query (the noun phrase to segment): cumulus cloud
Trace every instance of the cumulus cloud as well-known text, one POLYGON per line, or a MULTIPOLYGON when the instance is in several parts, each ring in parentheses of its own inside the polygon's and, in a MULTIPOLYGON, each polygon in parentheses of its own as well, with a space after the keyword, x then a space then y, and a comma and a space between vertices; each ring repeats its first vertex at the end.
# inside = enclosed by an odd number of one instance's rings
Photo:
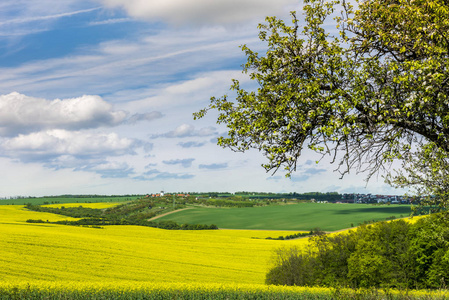
POLYGON ((9 156, 22 158, 31 157, 53 157, 65 155, 90 157, 89 156, 121 155, 134 153, 134 147, 139 145, 137 140, 126 138, 121 138, 115 133, 88 133, 77 131, 72 132, 66 130, 57 129, 33 133, 26 135, 20 134, 19 136, 5 140, 0 146, 3 153, 9 156))
POLYGON ((31 97, 15 92, 5 95, 0 95, 0 135, 9 136, 21 133, 35 132, 46 129, 62 129, 75 130, 91 128, 97 128, 103 126, 114 126, 119 124, 124 121, 127 115, 125 111, 113 111, 112 106, 100 97, 96 96, 85 95, 77 98, 48 100, 44 99, 31 97))
POLYGON ((218 164, 215 163, 211 164, 200 164, 199 167, 201 169, 220 169, 227 168, 228 164, 226 163, 222 163, 218 164))
POLYGON ((216 128, 211 126, 202 128, 198 130, 196 130, 194 126, 189 124, 183 124, 179 126, 176 129, 163 134, 153 135, 152 138, 164 137, 168 138, 172 138, 197 137, 201 137, 210 136, 216 134, 216 128))
POLYGON ((191 166, 193 161, 195 160, 194 158, 191 158, 187 159, 182 159, 168 160, 161 161, 165 164, 170 165, 178 165, 178 164, 185 168, 187 168, 191 166))
POLYGON ((267 15, 277 15, 282 12, 282 8, 286 5, 297 3, 297 0, 279 0, 275 1, 269 0, 197 0, 193 1, 177 0, 152 1, 130 0, 100 0, 105 6, 113 8, 118 7, 123 9, 131 16, 135 18, 147 20, 151 22, 164 22, 175 25, 207 25, 243 23, 253 19, 259 20, 267 15))

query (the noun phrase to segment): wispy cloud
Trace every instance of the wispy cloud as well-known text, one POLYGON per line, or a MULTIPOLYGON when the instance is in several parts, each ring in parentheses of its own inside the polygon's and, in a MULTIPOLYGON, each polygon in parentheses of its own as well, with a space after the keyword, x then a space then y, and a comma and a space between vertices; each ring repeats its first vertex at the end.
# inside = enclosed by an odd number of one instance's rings
POLYGON ((300 174, 302 175, 293 175, 290 177, 291 181, 296 182, 303 182, 307 181, 310 177, 311 176, 304 174, 300 174))
POLYGON ((212 164, 201 164, 199 165, 199 169, 208 169, 210 170, 223 169, 228 167, 228 165, 227 163, 223 163, 217 164, 218 163, 214 163, 212 164))
POLYGON ((272 176, 265 178, 268 180, 272 180, 277 181, 282 179, 283 177, 278 175, 276 176, 272 176))
POLYGON ((132 124, 134 124, 140 121, 152 121, 163 117, 164 116, 161 112, 155 111, 147 113, 138 113, 133 115, 129 118, 128 118, 126 122, 132 124))
POLYGON ((190 141, 188 142, 180 142, 177 144, 183 148, 195 148, 204 146, 207 143, 203 142, 190 141))
POLYGON ((131 176, 131 175, 135 173, 134 169, 130 167, 126 162, 101 162, 101 163, 90 165, 84 167, 76 169, 78 170, 85 171, 94 172, 98 174, 103 178, 127 178, 131 176))
POLYGON ((88 23, 89 27, 90 26, 107 25, 121 23, 127 22, 131 22, 134 21, 130 18, 113 18, 115 19, 110 19, 99 21, 93 21, 88 23))
POLYGON ((162 172, 156 169, 152 169, 139 176, 134 177, 134 179, 147 181, 160 180, 165 180, 178 179, 182 180, 194 178, 196 176, 192 174, 180 173, 178 173, 162 172))
POLYGON ((201 128, 197 130, 196 131, 195 126, 188 124, 182 124, 175 129, 166 133, 152 135, 152 138, 157 138, 161 137, 170 138, 174 138, 197 137, 203 137, 210 136, 216 134, 216 128, 211 126, 201 128))
POLYGON ((196 159, 192 158, 189 158, 187 159, 183 159, 167 160, 163 160, 162 162, 167 165, 180 165, 185 168, 187 168, 191 166, 193 161, 196 159))
POLYGON ((321 169, 315 168, 309 168, 303 171, 304 174, 313 175, 319 174, 327 172, 327 170, 322 168, 321 169))
POLYGON ((100 7, 97 7, 93 8, 74 11, 55 14, 50 15, 38 16, 26 17, 14 19, 12 19, 4 21, 0 21, 0 26, 8 25, 13 24, 20 24, 34 22, 39 21, 43 21, 55 19, 72 16, 74 15, 86 13, 94 11, 99 10, 102 8, 100 7))
MULTIPOLYGON (((302 182, 306 181, 310 178, 318 174, 322 174, 328 172, 328 170, 321 168, 320 169, 316 168, 309 168, 305 169, 299 168, 297 172, 291 175, 291 180, 294 182, 302 182)), ((310 165, 311 160, 307 160, 309 161, 306 161, 306 165, 310 165)))

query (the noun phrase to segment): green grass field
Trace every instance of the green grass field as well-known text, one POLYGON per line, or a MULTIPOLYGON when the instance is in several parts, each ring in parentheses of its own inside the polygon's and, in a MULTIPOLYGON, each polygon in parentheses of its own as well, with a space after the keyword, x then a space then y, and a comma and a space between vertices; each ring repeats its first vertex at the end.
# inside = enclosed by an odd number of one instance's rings
POLYGON ((411 209, 409 205, 389 205, 349 204, 299 203, 299 204, 266 206, 262 207, 246 208, 208 208, 196 207, 178 212, 159 218, 159 220, 172 220, 180 223, 203 224, 216 224, 219 228, 238 229, 292 230, 310 230, 317 227, 326 231, 333 231, 359 225, 365 221, 380 221, 393 216, 397 218, 410 216, 411 209))

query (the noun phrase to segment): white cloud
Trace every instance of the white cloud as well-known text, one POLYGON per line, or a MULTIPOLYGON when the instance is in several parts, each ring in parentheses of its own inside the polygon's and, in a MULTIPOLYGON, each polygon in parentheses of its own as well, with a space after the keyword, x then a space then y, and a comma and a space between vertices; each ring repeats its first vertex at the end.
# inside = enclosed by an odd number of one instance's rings
POLYGON ((113 111, 112 106, 108 103, 98 96, 85 96, 69 99, 62 99, 48 100, 26 96, 15 92, 9 94, 0 96, 0 135, 13 135, 19 133, 26 133, 43 129, 49 129, 53 128, 64 129, 73 129, 96 128, 102 126, 112 126, 117 125, 125 119, 126 113, 122 111, 113 111))
POLYGON ((276 15, 283 12, 283 7, 299 2, 296 0, 279 0, 275 1, 269 0, 197 0, 193 1, 177 0, 152 1, 132 0, 100 0, 105 5, 112 8, 119 7, 124 9, 130 16, 154 22, 164 22, 178 26, 188 24, 200 25, 209 24, 231 24, 247 22, 254 19, 261 21, 267 15, 276 15))
POLYGON ((115 133, 88 133, 78 131, 74 132, 56 129, 33 133, 26 135, 21 134, 18 136, 5 141, 0 145, 4 153, 9 156, 23 158, 45 156, 52 157, 65 155, 78 156, 83 156, 87 157, 92 156, 119 155, 134 153, 133 149, 137 142, 128 138, 121 138, 115 133))

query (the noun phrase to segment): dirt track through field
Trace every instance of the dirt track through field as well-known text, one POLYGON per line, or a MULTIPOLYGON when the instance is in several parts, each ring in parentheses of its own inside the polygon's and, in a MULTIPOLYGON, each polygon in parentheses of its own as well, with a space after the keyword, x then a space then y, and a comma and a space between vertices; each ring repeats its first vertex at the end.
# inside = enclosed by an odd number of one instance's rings
POLYGON ((152 221, 156 219, 160 218, 167 215, 182 211, 190 209, 193 209, 191 208, 185 208, 181 209, 172 211, 159 215, 156 216, 152 218, 148 219, 148 221, 152 221))

